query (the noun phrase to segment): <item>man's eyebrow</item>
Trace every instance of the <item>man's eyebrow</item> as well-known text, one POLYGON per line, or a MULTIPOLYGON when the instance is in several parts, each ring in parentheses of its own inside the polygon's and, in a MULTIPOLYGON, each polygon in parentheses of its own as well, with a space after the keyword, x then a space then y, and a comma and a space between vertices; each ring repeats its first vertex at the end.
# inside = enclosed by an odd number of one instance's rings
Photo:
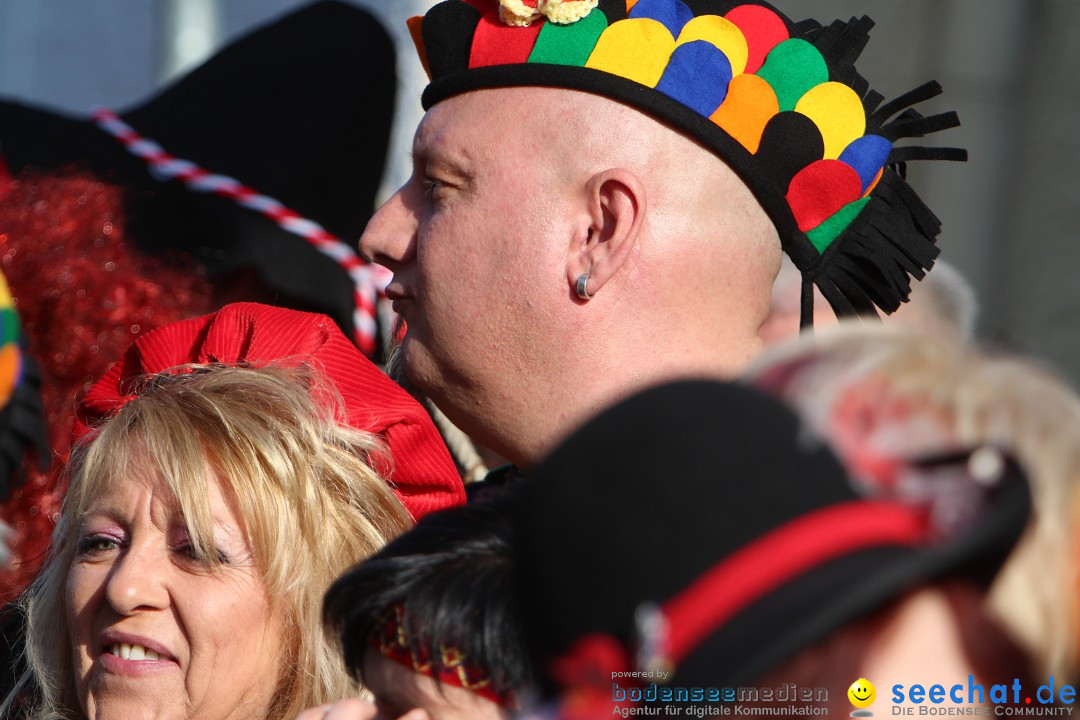
POLYGON ((426 145, 420 142, 414 142, 409 154, 414 167, 430 164, 442 169, 462 175, 467 174, 470 165, 468 154, 434 146, 426 145))

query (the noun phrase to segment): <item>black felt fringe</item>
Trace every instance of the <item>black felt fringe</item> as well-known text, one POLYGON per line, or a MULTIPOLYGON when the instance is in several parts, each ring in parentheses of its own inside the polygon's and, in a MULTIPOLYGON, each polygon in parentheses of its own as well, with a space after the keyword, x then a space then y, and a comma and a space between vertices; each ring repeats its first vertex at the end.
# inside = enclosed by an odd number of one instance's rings
MULTIPOLYGON (((877 316, 877 308, 891 314, 910 294, 912 277, 922 279, 940 252, 935 242, 941 223, 905 181, 906 162, 914 160, 967 160, 967 152, 963 149, 919 146, 893 147, 882 177, 862 212, 814 265, 804 269, 804 283, 816 283, 838 316, 877 316)), ((942 90, 938 82, 929 82, 883 104, 883 96, 870 88, 853 66, 868 41, 873 22, 867 17, 835 22, 825 28, 813 20, 796 24, 799 29, 827 60, 832 78, 850 86, 861 96, 867 115, 867 133, 877 134, 894 143, 903 138, 919 137, 960 125, 956 113, 948 112, 925 117, 910 106, 937 96, 942 90)), ((812 293, 804 292, 801 317, 804 328, 813 322, 812 293)))
POLYGON ((39 468, 43 471, 48 467, 50 456, 43 405, 40 394, 41 376, 32 358, 24 355, 23 377, 0 414, 0 501, 8 501, 13 488, 21 482, 22 472, 28 451, 36 450, 39 468))
POLYGON ((872 194, 871 200, 847 230, 829 248, 812 272, 812 277, 838 316, 876 315, 875 307, 893 313, 910 294, 912 277, 923 279, 941 250, 935 245, 941 222, 894 170, 888 168, 872 194))

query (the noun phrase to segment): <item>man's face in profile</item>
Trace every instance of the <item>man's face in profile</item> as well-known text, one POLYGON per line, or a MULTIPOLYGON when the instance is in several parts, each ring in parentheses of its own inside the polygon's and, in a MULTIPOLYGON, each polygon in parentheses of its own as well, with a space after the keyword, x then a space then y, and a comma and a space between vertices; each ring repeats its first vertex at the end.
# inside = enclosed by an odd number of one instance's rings
POLYGON ((567 150, 538 139, 532 131, 539 122, 558 122, 558 117, 544 118, 543 94, 568 91, 516 88, 472 92, 443 101, 428 112, 414 139, 412 177, 374 216, 360 241, 363 254, 395 271, 386 293, 408 326, 402 349, 405 370, 415 385, 438 401, 459 396, 459 400, 496 387, 501 377, 529 371, 530 350, 551 339, 544 332, 544 315, 571 291, 566 282, 566 243, 559 243, 560 216, 567 215, 567 184, 558 180, 556 155, 567 150))

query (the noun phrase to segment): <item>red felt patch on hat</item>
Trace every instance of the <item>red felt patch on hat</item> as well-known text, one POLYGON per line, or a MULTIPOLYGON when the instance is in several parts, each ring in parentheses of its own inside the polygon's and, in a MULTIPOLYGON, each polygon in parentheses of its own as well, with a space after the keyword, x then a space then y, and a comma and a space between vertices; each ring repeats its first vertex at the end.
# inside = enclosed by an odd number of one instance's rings
POLYGON ((477 26, 472 43, 469 62, 469 68, 509 64, 526 63, 532 51, 544 22, 540 21, 534 22, 526 27, 518 27, 507 25, 500 20, 498 9, 493 9, 484 15, 477 26))
POLYGON ((755 5, 742 5, 732 9, 724 17, 739 28, 746 39, 748 50, 748 58, 744 73, 754 73, 762 66, 768 53, 778 44, 789 38, 789 33, 784 22, 778 15, 767 8, 755 5))
POLYGON ((849 203, 860 198, 862 191, 862 182, 857 172, 848 165, 838 160, 820 160, 811 164, 795 175, 790 184, 786 198, 801 231, 806 233, 819 225, 849 203))

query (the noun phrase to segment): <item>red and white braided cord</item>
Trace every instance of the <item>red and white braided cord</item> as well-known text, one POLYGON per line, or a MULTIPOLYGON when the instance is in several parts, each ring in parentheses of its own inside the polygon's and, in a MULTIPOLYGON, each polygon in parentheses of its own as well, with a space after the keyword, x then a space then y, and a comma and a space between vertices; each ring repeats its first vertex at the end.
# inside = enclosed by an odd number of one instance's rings
POLYGON ((332 259, 346 271, 354 285, 354 340, 365 354, 372 355, 376 347, 376 304, 392 277, 391 271, 381 265, 365 263, 351 247, 313 221, 286 207, 274 198, 261 194, 231 177, 211 173, 192 162, 172 156, 153 140, 142 136, 110 110, 100 109, 93 112, 93 118, 99 127, 120 141, 127 150, 147 163, 156 177, 162 180, 181 179, 191 191, 211 193, 234 200, 237 204, 260 213, 276 222, 281 228, 304 239, 316 249, 332 259))

